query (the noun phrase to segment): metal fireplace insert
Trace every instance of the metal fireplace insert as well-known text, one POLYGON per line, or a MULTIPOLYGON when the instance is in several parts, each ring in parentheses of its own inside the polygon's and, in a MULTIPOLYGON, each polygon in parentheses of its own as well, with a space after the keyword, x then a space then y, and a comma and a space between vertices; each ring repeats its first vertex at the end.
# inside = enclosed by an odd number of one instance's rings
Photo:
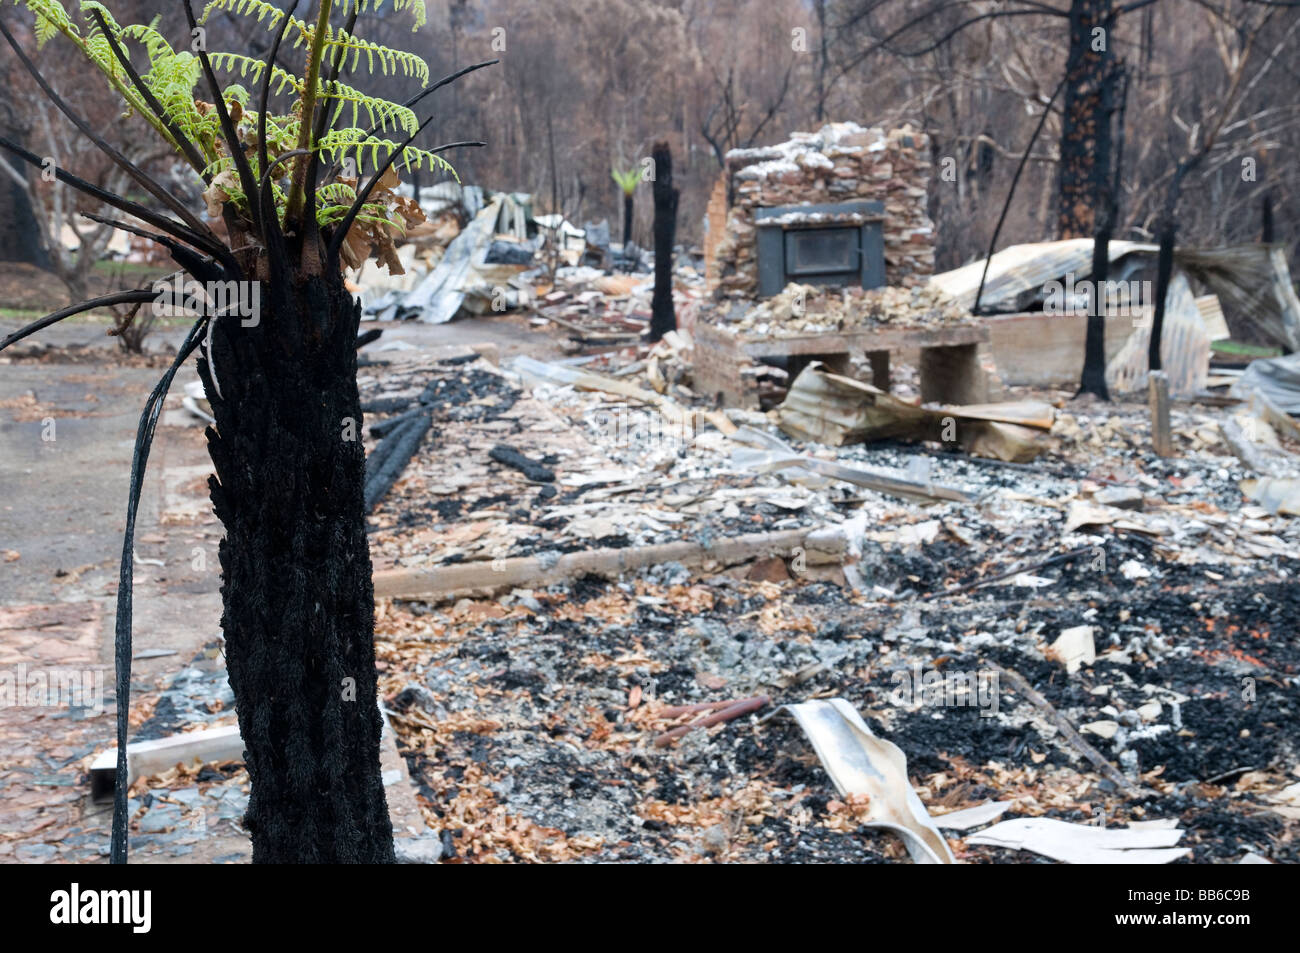
POLYGON ((822 285, 859 285, 864 288, 882 287, 885 283, 883 229, 884 203, 866 200, 831 204, 772 207, 756 210, 759 297, 778 295, 789 282, 822 285))

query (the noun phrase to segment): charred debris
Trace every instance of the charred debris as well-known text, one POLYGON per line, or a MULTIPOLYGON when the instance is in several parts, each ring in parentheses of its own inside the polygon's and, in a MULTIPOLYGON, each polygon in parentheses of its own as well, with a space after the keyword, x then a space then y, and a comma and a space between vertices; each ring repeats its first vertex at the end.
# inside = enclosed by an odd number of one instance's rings
MULTIPOLYGON (((1106 286, 1093 287, 1091 238, 1018 246, 938 275, 922 188, 930 155, 923 133, 837 123, 771 148, 730 152, 702 247, 672 247, 670 224, 656 220, 656 253, 610 242, 609 225, 534 214, 532 197, 445 183, 418 193, 427 220, 397 250, 405 276, 353 275, 369 329, 359 368, 382 706, 431 843, 423 858, 447 861, 1246 862, 1295 862, 1300 776, 1293 726, 1300 715, 1299 597, 1294 584, 1300 513, 1300 306, 1282 254, 1268 245, 1175 251, 1163 317, 1163 372, 1148 374, 1156 245, 1110 240, 1106 286), (502 355, 499 343, 430 347, 372 334, 405 321, 492 325, 550 346, 549 357, 502 355), (1104 318, 1108 401, 1076 395, 1088 324, 1104 318)), ((654 186, 656 216, 675 207, 670 181, 654 186)))

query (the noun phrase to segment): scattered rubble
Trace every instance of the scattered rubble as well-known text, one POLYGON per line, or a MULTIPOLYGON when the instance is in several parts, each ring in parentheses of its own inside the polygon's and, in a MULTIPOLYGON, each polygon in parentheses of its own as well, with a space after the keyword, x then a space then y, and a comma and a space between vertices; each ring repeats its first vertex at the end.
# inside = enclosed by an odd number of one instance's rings
MULTIPOLYGON (((407 863, 512 861, 1066 863, 1296 862, 1300 764, 1293 728, 1300 710, 1296 557, 1300 544, 1300 444, 1293 355, 1233 368, 1212 364, 1212 345, 1242 326, 1290 336, 1296 315, 1272 253, 1182 253, 1169 320, 1168 386, 1154 415, 1146 401, 1143 327, 1130 327, 1108 358, 1120 399, 1107 403, 1041 388, 1010 390, 998 374, 988 319, 970 313, 983 261, 936 277, 923 186, 930 155, 925 135, 834 124, 775 147, 729 153, 722 183, 736 193, 703 253, 675 255, 676 331, 646 344, 652 286, 644 253, 609 245, 608 226, 535 214, 530 196, 443 184, 419 193, 424 218, 393 251, 406 275, 353 275, 368 319, 438 323, 512 310, 514 327, 567 337, 564 360, 517 356, 499 366, 487 347, 446 356, 389 337, 359 364, 369 521, 383 707, 419 802, 398 854, 407 863), (792 282, 760 299, 759 230, 880 227, 885 286, 792 282), (1268 273, 1272 306, 1252 321, 1242 275, 1268 273), (881 204, 880 214, 812 204, 850 200, 881 204)), ((247 796, 228 684, 215 650, 159 690, 129 745, 133 833, 178 857, 213 826, 237 833, 247 796)), ((982 305, 1043 316, 1045 283, 1090 266, 1090 241, 1009 248, 992 259, 982 305)), ((103 788, 114 755, 79 734, 50 769, 84 771, 103 788)), ((66 850, 32 842, 0 853, 36 860, 97 858, 73 829, 66 850)), ((1121 273, 1152 249, 1115 241, 1112 265, 1121 273)), ((210 420, 201 387, 178 398, 196 423, 210 420)), ((45 414, 34 393, 13 410, 45 414)), ((385 783, 406 780, 386 764, 385 783)))
POLYGON ((827 288, 791 283, 781 293, 754 306, 734 321, 722 320, 731 329, 749 334, 775 336, 878 327, 936 328, 971 323, 970 313, 935 287, 915 286, 910 288, 888 287, 866 290, 859 288, 827 288))
POLYGON ((388 571, 474 571, 478 591, 407 597, 381 603, 380 657, 389 707, 430 827, 443 831, 443 862, 526 860, 883 861, 906 857, 906 844, 872 832, 872 801, 836 788, 799 737, 765 712, 838 695, 875 735, 901 748, 915 795, 938 828, 943 813, 1002 802, 967 828, 949 828, 946 846, 964 863, 1041 857, 1078 863, 1099 850, 1124 853, 1116 862, 1236 861, 1250 853, 1280 861, 1294 856, 1285 799, 1298 762, 1287 727, 1300 706, 1291 576, 1300 523, 1242 502, 1243 469, 1217 431, 1217 408, 1174 407, 1175 458, 1151 453, 1144 405, 1079 403, 1044 415, 1055 445, 1029 466, 971 457, 930 439, 905 447, 896 436, 861 445, 785 444, 766 415, 735 412, 731 435, 691 411, 688 393, 666 403, 647 375, 521 361, 517 378, 482 361, 445 365, 397 359, 362 383, 369 402, 445 379, 441 389, 467 398, 431 404, 434 426, 374 519, 377 581, 388 571), (792 542, 768 556, 781 572, 726 566, 725 541, 785 529, 834 528, 845 548, 828 559, 792 542), (598 552, 647 553, 648 561, 608 562, 588 575, 549 576, 557 560, 598 552), (551 472, 555 480, 539 484, 492 454, 503 446, 551 472), (699 543, 719 560, 682 565, 655 548, 699 543), (844 472, 873 470, 907 483, 912 492, 845 481, 844 472), (931 493, 944 485, 960 491, 952 500, 931 493))

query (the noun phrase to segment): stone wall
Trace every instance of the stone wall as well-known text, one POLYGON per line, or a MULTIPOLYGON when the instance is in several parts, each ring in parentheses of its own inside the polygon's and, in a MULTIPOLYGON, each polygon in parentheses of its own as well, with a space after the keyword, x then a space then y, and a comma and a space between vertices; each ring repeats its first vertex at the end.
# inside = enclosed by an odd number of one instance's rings
MULTIPOLYGON (((721 239, 710 249, 709 288, 718 296, 754 297, 757 287, 757 247, 754 209, 767 207, 869 200, 882 201, 885 211, 883 226, 886 284, 907 287, 923 284, 934 271, 934 227, 926 212, 927 187, 930 176, 930 146, 928 136, 905 127, 887 132, 880 128, 866 129, 854 123, 831 123, 815 133, 795 133, 789 141, 774 146, 728 152, 726 173, 732 199, 721 239)), ((710 233, 720 225, 711 208, 709 220, 710 233)))

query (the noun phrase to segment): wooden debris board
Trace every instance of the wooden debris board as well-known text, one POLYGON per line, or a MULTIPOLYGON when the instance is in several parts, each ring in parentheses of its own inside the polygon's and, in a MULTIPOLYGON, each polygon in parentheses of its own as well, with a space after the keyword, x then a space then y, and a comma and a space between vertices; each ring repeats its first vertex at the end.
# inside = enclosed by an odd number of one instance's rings
POLYGON ((767 555, 790 553, 796 546, 814 548, 812 539, 826 537, 823 559, 809 552, 810 562, 837 562, 844 542, 838 537, 827 537, 821 527, 758 533, 715 540, 708 544, 691 539, 655 545, 612 549, 595 549, 560 555, 551 552, 536 556, 432 566, 383 570, 373 573, 376 598, 416 598, 429 600, 467 594, 546 586, 591 574, 616 577, 621 573, 674 561, 693 568, 712 563, 724 566, 767 555))

